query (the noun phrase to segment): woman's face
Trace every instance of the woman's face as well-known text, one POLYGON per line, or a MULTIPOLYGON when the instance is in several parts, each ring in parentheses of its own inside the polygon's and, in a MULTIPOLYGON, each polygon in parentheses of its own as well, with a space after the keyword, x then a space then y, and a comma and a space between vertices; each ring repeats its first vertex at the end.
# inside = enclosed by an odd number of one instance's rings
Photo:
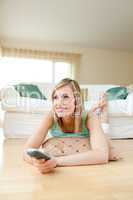
POLYGON ((73 114, 75 109, 75 100, 72 89, 71 90, 70 86, 66 86, 62 87, 56 90, 53 97, 53 107, 54 111, 57 115, 59 117, 64 117, 69 116, 73 114))

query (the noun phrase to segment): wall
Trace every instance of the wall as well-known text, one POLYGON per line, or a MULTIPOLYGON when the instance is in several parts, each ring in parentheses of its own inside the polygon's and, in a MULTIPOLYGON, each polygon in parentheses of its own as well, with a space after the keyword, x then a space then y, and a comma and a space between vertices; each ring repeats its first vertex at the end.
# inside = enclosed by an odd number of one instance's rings
POLYGON ((108 83, 119 84, 129 84, 133 83, 133 53, 124 52, 120 51, 103 50, 91 49, 87 49, 87 50, 83 52, 83 55, 81 61, 81 67, 78 74, 79 74, 78 79, 81 83, 99 83, 104 84, 108 83))
POLYGON ((0 59, 1 57, 1 52, 2 54, 1 49, 1 45, 0 48, 0 59))
POLYGON ((77 80, 82 84, 116 84, 127 85, 133 83, 133 52, 127 52, 116 50, 98 49, 82 48, 77 46, 64 44, 52 44, 40 43, 42 44, 36 43, 28 43, 27 41, 19 43, 21 42, 14 41, 14 42, 9 41, 2 45, 5 45, 11 47, 26 48, 30 48, 42 50, 51 50, 77 53, 81 53, 82 57, 81 58, 81 63, 80 68, 77 69, 76 76, 77 74, 76 80, 77 80))

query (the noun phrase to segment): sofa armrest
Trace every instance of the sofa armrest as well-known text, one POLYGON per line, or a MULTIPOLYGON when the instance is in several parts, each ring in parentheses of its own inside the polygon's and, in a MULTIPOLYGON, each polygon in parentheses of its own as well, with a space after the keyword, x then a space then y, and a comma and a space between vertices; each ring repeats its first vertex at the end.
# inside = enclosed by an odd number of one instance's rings
POLYGON ((15 100, 19 97, 20 97, 19 93, 13 88, 15 87, 10 86, 9 87, 3 88, 1 91, 1 102, 2 108, 6 106, 9 102, 11 100, 15 100))
POLYGON ((1 91, 1 100, 4 100, 8 98, 15 98, 19 97, 19 93, 16 91, 14 87, 10 86, 6 88, 3 88, 1 91))

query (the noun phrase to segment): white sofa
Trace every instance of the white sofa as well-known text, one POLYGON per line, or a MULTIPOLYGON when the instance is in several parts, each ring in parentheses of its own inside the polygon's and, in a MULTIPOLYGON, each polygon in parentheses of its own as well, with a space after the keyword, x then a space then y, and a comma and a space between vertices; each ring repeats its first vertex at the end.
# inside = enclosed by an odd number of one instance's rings
MULTIPOLYGON (((51 92, 53 88, 52 84, 44 84, 38 84, 40 89, 45 95, 48 99, 46 100, 36 99, 25 97, 20 97, 19 93, 15 90, 13 86, 9 86, 5 88, 1 91, 1 102, 2 108, 5 112, 4 117, 4 127, 3 125, 4 133, 6 138, 16 138, 27 137, 32 134, 38 129, 42 119, 45 115, 51 108, 52 104, 50 98, 51 92)), ((110 134, 109 132, 111 138, 133 138, 133 93, 130 93, 125 100, 117 100, 109 101, 109 106, 110 128, 110 134)), ((113 87, 117 87, 119 85, 80 85, 83 92, 87 92, 88 99, 85 103, 85 110, 89 110, 94 103, 98 100, 100 93, 104 92, 108 89, 113 87)))

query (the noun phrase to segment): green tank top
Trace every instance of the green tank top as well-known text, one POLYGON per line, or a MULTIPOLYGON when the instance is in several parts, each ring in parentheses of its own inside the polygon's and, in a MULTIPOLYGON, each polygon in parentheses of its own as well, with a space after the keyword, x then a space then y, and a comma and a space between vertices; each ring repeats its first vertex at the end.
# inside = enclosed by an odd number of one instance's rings
POLYGON ((51 130, 50 130, 48 135, 50 136, 48 137, 89 137, 89 131, 86 126, 86 122, 87 114, 85 111, 82 116, 82 131, 78 133, 77 132, 75 133, 63 132, 59 126, 59 125, 56 121, 54 124, 51 130))

